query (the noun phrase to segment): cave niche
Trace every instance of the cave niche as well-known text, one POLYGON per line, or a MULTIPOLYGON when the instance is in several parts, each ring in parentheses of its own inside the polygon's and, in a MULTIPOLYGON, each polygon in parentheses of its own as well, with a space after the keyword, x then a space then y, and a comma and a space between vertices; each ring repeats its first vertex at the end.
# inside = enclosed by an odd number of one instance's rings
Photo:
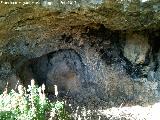
POLYGON ((85 82, 85 67, 82 61, 81 57, 75 50, 71 49, 62 49, 57 51, 56 51, 43 55, 40 57, 35 58, 27 60, 23 65, 21 65, 17 71, 19 75, 20 79, 24 85, 24 86, 28 86, 26 85, 30 84, 30 80, 33 78, 39 86, 43 84, 43 82, 46 86, 46 91, 51 93, 54 92, 54 85, 57 85, 59 93, 62 94, 66 95, 68 93, 74 93, 80 91, 81 87, 83 82, 85 82))

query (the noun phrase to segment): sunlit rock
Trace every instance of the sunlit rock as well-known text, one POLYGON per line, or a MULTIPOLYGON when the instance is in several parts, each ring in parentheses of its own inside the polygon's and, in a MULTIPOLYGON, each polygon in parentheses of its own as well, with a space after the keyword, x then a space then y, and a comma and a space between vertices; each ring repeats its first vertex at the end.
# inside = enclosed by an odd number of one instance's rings
POLYGON ((147 36, 138 34, 136 33, 131 34, 129 33, 126 38, 126 43, 124 49, 124 56, 130 61, 134 64, 144 64, 146 57, 150 49, 150 46, 148 42, 149 42, 147 36))

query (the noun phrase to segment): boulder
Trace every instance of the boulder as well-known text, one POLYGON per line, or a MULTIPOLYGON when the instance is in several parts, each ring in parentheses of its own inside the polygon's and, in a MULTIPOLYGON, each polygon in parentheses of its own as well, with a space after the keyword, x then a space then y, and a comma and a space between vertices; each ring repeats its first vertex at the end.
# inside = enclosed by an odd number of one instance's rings
POLYGON ((126 43, 124 47, 124 51, 123 53, 126 58, 133 64, 144 64, 146 59, 147 54, 148 55, 150 48, 150 46, 148 42, 149 42, 148 39, 149 38, 145 35, 140 34, 136 33, 130 33, 126 35, 126 43))

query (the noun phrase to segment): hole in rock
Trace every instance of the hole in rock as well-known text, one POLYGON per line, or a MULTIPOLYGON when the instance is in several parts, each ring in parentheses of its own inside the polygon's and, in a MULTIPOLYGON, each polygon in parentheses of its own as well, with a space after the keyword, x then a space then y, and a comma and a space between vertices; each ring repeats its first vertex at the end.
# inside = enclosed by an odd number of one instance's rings
POLYGON ((39 85, 45 84, 47 92, 54 92, 54 85, 57 85, 58 87, 59 95, 65 95, 68 93, 74 93, 78 92, 81 88, 81 84, 85 81, 85 70, 84 65, 82 61, 81 57, 78 53, 71 49, 62 49, 64 50, 60 50, 53 52, 49 53, 40 57, 28 60, 25 64, 23 64, 19 73, 19 76, 21 80, 25 85, 29 84, 31 78, 34 78, 38 84, 39 85))

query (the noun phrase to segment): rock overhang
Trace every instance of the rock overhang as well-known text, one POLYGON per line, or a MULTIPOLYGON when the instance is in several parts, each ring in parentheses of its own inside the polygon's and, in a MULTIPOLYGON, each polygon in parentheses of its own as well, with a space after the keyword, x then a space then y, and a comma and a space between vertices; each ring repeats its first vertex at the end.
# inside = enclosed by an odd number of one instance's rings
MULTIPOLYGON (((140 87, 139 83, 134 84, 134 82, 127 76, 122 77, 114 71, 110 70, 105 70, 107 69, 106 64, 101 65, 103 62, 99 56, 105 54, 104 59, 109 61, 108 64, 115 64, 117 65, 121 72, 123 64, 126 64, 127 70, 136 75, 144 68, 143 64, 136 68, 133 63, 130 63, 130 61, 136 61, 140 57, 138 53, 134 59, 129 57, 123 53, 125 58, 128 60, 129 64, 128 66, 126 61, 121 59, 119 55, 121 50, 126 48, 125 52, 130 50, 130 43, 128 48, 125 41, 126 46, 117 46, 120 45, 118 42, 125 42, 120 39, 121 35, 116 33, 116 31, 119 33, 130 33, 134 31, 138 31, 138 35, 134 35, 139 37, 139 32, 143 32, 146 34, 145 30, 152 31, 156 31, 155 34, 158 33, 159 25, 159 11, 155 11, 151 9, 148 10, 146 9, 140 11, 134 8, 127 11, 122 10, 120 6, 116 6, 120 4, 116 4, 108 3, 103 2, 99 4, 92 4, 87 5, 89 1, 86 5, 81 8, 71 9, 69 8, 65 9, 64 6, 60 6, 64 9, 53 9, 52 6, 38 5, 20 5, 22 4, 14 5, 8 5, 0 4, 2 10, 0 13, 1 19, 0 28, 0 49, 1 53, 0 62, 5 65, 1 67, 9 71, 7 74, 13 74, 17 69, 13 67, 17 67, 19 63, 23 64, 28 60, 42 56, 51 52, 57 51, 61 49, 72 49, 83 53, 78 53, 84 58, 84 62, 88 67, 91 80, 96 81, 95 83, 100 83, 100 86, 93 84, 93 90, 89 90, 94 94, 98 94, 101 99, 105 99, 116 100, 113 96, 120 96, 129 99, 139 99, 137 96, 141 96, 143 93, 147 94, 144 87, 141 94, 136 95, 132 89, 134 85, 140 93, 141 90, 137 87, 140 87), (100 36, 104 37, 99 39, 99 35, 96 35, 100 30, 101 32, 100 36), (94 29, 95 32, 90 34, 90 29, 94 29), (102 54, 98 51, 103 47, 104 51, 102 49, 102 54), (120 65, 117 61, 123 62, 120 65), (119 79, 125 80, 120 82, 119 79), (105 90, 101 90, 101 88, 105 88, 105 90), (86 34, 90 35, 83 37, 86 34), (134 94, 136 96, 137 97, 133 98, 134 94), (100 91, 95 91, 100 89, 100 91), (124 87, 126 91, 123 90, 124 87), (111 98, 106 98, 109 96, 111 98), (130 92, 128 93, 129 88, 130 92), (104 32, 106 29, 106 33, 104 32), (114 63, 111 61, 115 61, 114 63)), ((149 47, 147 47, 147 50, 143 50, 143 44, 142 40, 140 43, 133 40, 134 50, 139 50, 144 55, 143 59, 146 59, 146 55, 149 47), (140 50, 136 49, 140 47, 140 50)), ((142 82, 142 84, 152 85, 152 82, 143 83, 140 78, 138 82, 142 82)), ((144 45, 148 46, 148 36, 144 45)), ((134 55, 134 51, 128 53, 134 55)), ((146 81, 146 78, 143 80, 146 81)), ((153 38, 155 39, 159 37, 153 38)))

